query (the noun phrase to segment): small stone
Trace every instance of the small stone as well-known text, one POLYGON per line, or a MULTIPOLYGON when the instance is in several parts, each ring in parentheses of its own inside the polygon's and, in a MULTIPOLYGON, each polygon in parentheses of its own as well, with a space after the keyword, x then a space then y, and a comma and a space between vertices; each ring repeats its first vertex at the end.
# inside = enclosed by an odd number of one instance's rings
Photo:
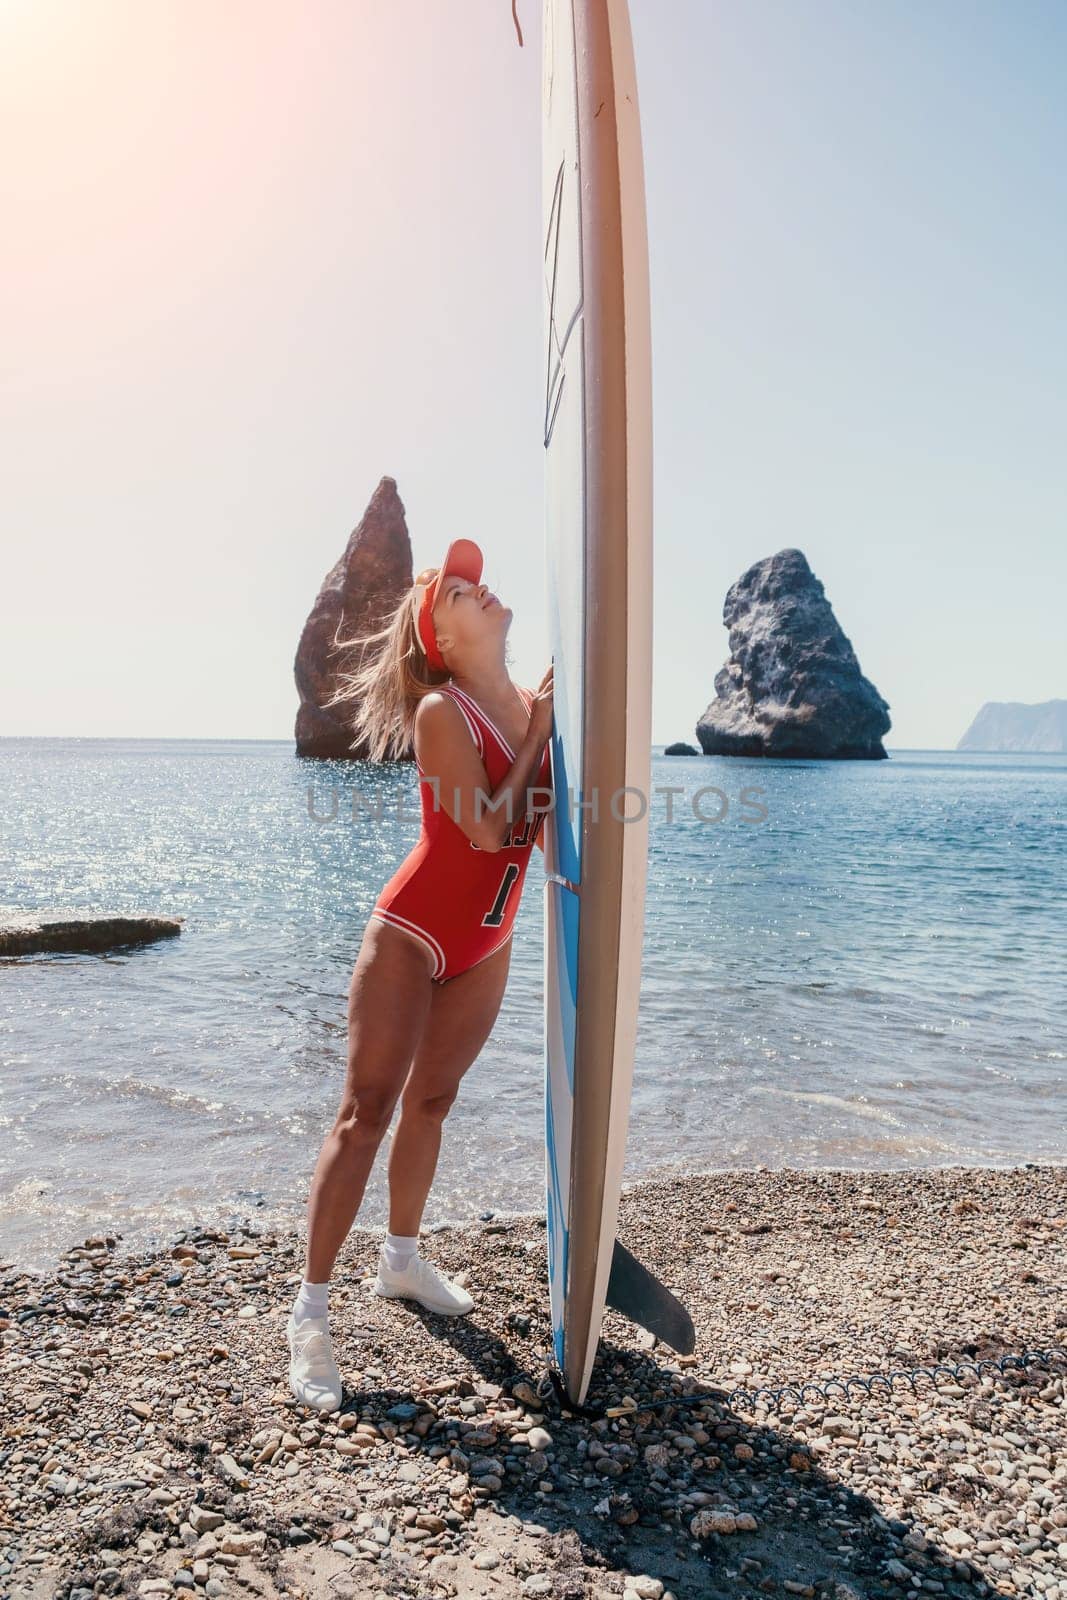
POLYGON ((222 1514, 194 1503, 188 1512, 187 1519, 192 1528, 199 1534, 204 1534, 220 1527, 226 1520, 222 1514))
POLYGON ((224 1453, 217 1458, 216 1463, 217 1468, 221 1475, 237 1487, 243 1489, 248 1487, 249 1480, 244 1470, 238 1464, 232 1455, 228 1453, 224 1453))
POLYGON ((267 1535, 264 1531, 244 1532, 234 1531, 226 1534, 222 1539, 220 1547, 223 1553, 238 1556, 251 1555, 261 1553, 265 1549, 267 1535))
POLYGON ((941 1540, 951 1548, 955 1550, 960 1550, 973 1547, 973 1540, 970 1535, 961 1530, 953 1528, 946 1528, 940 1534, 941 1540))
POLYGON ((530 1428, 527 1438, 528 1445, 531 1451, 542 1451, 548 1449, 553 1443, 551 1434, 542 1427, 535 1426, 530 1428))
POLYGON ((662 1581, 647 1575, 638 1575, 628 1580, 628 1587, 632 1589, 639 1600, 662 1600, 664 1586, 662 1581))
POLYGON ((374 1438, 361 1433, 352 1433, 346 1437, 337 1439, 334 1448, 338 1454, 351 1456, 363 1454, 374 1446, 375 1442, 374 1438))
POLYGON ((690 1531, 695 1538, 704 1538, 713 1533, 724 1535, 736 1532, 736 1516, 732 1513, 722 1510, 714 1510, 705 1508, 697 1512, 690 1522, 690 1531))

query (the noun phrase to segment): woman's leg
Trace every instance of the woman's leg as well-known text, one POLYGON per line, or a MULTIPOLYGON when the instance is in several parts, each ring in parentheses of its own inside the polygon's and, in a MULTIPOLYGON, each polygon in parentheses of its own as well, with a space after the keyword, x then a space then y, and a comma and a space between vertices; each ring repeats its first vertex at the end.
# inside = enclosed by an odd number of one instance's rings
POLYGON ((510 938, 500 950, 447 982, 434 986, 428 1015, 402 1095, 400 1119, 392 1139, 388 1168, 390 1198, 389 1231, 395 1235, 416 1237, 437 1164, 442 1123, 455 1098, 461 1078, 477 1058, 494 1025, 506 987, 512 942, 510 938))
POLYGON ((322 1146, 310 1188, 305 1279, 310 1283, 326 1283, 359 1208, 375 1156, 388 1125, 429 1014, 434 988, 430 976, 434 961, 427 949, 406 933, 375 918, 369 918, 353 973, 348 998, 348 1070, 341 1103, 333 1128, 322 1146))

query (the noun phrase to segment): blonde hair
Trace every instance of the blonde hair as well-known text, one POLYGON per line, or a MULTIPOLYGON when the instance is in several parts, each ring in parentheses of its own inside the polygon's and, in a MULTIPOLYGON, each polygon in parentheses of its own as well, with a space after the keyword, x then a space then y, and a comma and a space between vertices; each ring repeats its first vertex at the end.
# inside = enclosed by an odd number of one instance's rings
POLYGON ((323 708, 354 703, 355 710, 347 725, 354 736, 349 749, 366 746, 369 759, 379 761, 407 757, 413 746, 415 713, 422 698, 450 679, 450 671, 438 672, 429 665, 416 630, 416 610, 420 597, 420 586, 428 583, 439 569, 430 567, 419 574, 382 628, 347 640, 338 640, 335 629, 333 650, 358 649, 360 662, 354 670, 338 670, 338 687, 323 704, 323 708))

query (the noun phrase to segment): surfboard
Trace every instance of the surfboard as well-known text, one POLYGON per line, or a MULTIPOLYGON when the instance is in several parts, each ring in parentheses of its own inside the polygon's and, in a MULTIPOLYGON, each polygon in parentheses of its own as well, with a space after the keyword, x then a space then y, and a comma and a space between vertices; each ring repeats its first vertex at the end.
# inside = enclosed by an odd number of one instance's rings
POLYGON ((652 540, 651 340, 644 178, 634 56, 626 0, 545 0, 543 33, 542 208, 544 252, 544 439, 546 467, 546 573, 554 690, 553 807, 545 827, 545 1093, 547 1254, 554 1355, 565 1394, 579 1406, 587 1393, 607 1303, 682 1348, 692 1348, 693 1329, 683 1306, 615 1240, 631 1098, 640 980, 651 790, 652 540))

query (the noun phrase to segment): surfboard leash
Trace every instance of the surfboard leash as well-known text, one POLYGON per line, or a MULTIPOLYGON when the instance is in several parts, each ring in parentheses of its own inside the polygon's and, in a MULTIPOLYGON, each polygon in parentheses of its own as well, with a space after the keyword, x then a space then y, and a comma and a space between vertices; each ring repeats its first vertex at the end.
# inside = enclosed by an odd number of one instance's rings
POLYGON ((545 1369, 540 1380, 534 1388, 539 1397, 547 1399, 550 1388, 554 1392, 561 1411, 565 1410, 592 1420, 597 1420, 608 1414, 598 1408, 575 1404, 567 1397, 562 1374, 556 1366, 549 1364, 545 1369))
POLYGON ((881 1385, 892 1395, 894 1382, 906 1380, 912 1393, 917 1393, 916 1381, 924 1377, 935 1383, 945 1376, 956 1380, 969 1371, 977 1381, 987 1372, 1003 1379, 1010 1370, 1019 1371, 1031 1366, 1050 1368, 1055 1360, 1067 1363, 1067 1348, 1055 1344, 1044 1350, 1025 1350, 1021 1354, 1009 1353, 997 1358, 959 1362, 943 1362, 907 1369, 894 1369, 889 1372, 826 1378, 801 1384, 788 1383, 776 1388, 762 1387, 753 1391, 740 1386, 729 1391, 713 1386, 701 1393, 679 1394, 653 1401, 597 1407, 576 1404, 567 1397, 562 1374, 554 1364, 547 1365, 535 1388, 538 1397, 546 1401, 553 1392, 561 1411, 590 1420, 609 1420, 646 1411, 689 1405, 707 1405, 714 1402, 746 1405, 752 1410, 761 1401, 774 1401, 791 1393, 801 1405, 808 1397, 817 1396, 829 1401, 836 1397, 829 1391, 836 1389, 847 1401, 855 1385, 868 1395, 881 1385))

